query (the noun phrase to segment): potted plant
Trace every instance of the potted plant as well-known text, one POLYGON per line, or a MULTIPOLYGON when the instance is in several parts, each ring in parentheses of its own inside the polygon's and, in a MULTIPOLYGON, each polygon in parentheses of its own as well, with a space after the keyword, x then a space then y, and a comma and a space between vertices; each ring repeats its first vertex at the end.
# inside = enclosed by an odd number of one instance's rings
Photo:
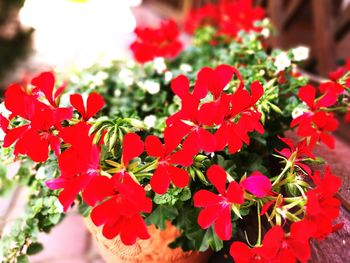
POLYGON ((87 225, 98 241, 107 262, 204 262, 211 252, 222 250, 224 241, 230 243, 230 253, 235 262, 307 262, 310 257, 310 239, 322 240, 341 226, 332 224, 338 215, 340 203, 335 197, 341 183, 328 165, 324 172, 313 171, 309 165, 323 162, 311 152, 314 146, 320 143, 334 149, 334 138, 330 135, 338 126, 333 111, 346 112, 349 121, 349 64, 345 66, 330 80, 314 88, 298 71, 297 66, 307 55, 308 49, 301 47, 285 52, 278 50, 267 51, 265 38, 272 29, 262 9, 251 6, 250 1, 220 1, 215 5, 207 5, 191 13, 185 28, 193 33, 194 45, 183 50, 176 24, 171 21, 164 21, 159 28, 137 28, 137 38, 131 46, 136 62, 114 62, 108 65, 97 65, 71 75, 64 84, 58 85, 53 72, 42 72, 25 85, 13 84, 6 90, 4 104, 7 114, 0 115, 0 122, 4 135, 1 158, 9 160, 15 156, 25 166, 35 170, 26 172, 27 183, 32 189, 30 214, 23 225, 29 227, 23 242, 3 244, 3 255, 8 261, 25 258, 24 253, 39 250, 32 229, 43 231, 48 230, 62 219, 60 207, 65 211, 76 205, 86 217, 87 225), (284 137, 285 131, 294 129, 301 140, 295 141, 284 137))

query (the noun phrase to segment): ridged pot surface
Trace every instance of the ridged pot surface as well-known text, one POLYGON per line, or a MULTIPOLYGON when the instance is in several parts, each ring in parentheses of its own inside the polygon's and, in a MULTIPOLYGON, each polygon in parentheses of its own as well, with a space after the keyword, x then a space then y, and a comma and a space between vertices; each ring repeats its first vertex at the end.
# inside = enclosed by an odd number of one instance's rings
POLYGON ((143 262, 148 263, 206 263, 211 255, 211 251, 203 252, 191 251, 185 252, 180 248, 172 249, 168 247, 168 244, 175 240, 180 234, 177 228, 171 224, 167 223, 166 229, 162 231, 154 227, 153 225, 148 227, 151 238, 147 240, 138 240, 133 246, 127 246, 123 244, 118 236, 115 238, 110 240, 105 238, 102 234, 102 228, 94 225, 90 218, 85 218, 85 223, 97 242, 101 255, 107 263, 139 263, 143 262))

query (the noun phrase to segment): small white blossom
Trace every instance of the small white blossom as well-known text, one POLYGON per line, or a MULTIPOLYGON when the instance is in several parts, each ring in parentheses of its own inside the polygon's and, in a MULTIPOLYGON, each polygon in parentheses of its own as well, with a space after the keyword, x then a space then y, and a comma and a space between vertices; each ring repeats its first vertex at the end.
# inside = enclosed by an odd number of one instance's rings
POLYGON ((291 60, 290 60, 285 52, 282 52, 278 55, 277 55, 276 59, 274 63, 274 64, 277 68, 278 73, 279 72, 284 70, 291 65, 291 60))
POLYGON ((35 178, 38 180, 42 180, 46 178, 45 171, 45 167, 41 166, 43 167, 41 167, 37 170, 35 178))
POLYGON ((153 128, 155 125, 156 120, 156 116, 152 115, 149 115, 145 117, 144 121, 145 125, 149 128, 153 128))
POLYGON ((64 211, 62 204, 58 201, 60 200, 56 200, 54 203, 54 205, 56 209, 57 212, 61 213, 65 212, 64 211))
POLYGON ((264 76, 266 72, 264 71, 266 70, 261 69, 259 72, 260 77, 261 76, 264 76))
POLYGON ((128 86, 132 85, 134 81, 133 76, 133 72, 130 70, 125 68, 123 69, 119 72, 119 73, 118 77, 122 80, 125 85, 128 86))
POLYGON ((249 36, 249 40, 252 41, 256 40, 256 36, 255 33, 251 33, 249 36))
POLYGON ((5 136, 6 135, 2 129, 0 129, 0 141, 3 141, 5 136))
POLYGON ((306 60, 309 56, 309 48, 304 46, 299 46, 301 47, 298 47, 292 50, 293 56, 295 61, 301 61, 306 60))
POLYGON ((300 116, 305 113, 306 109, 302 107, 299 106, 295 108, 292 112, 292 118, 294 119, 300 116))
POLYGON ((120 89, 115 89, 114 94, 115 97, 120 97, 121 96, 121 92, 120 89))
POLYGON ((192 70, 192 69, 191 65, 187 64, 181 64, 180 66, 180 70, 184 72, 191 72, 192 70))
POLYGON ((11 112, 7 110, 7 109, 4 104, 4 102, 3 102, 1 103, 0 104, 0 114, 4 116, 5 118, 9 118, 9 117, 11 114, 11 112))
POLYGON ((261 30, 261 34, 262 34, 264 38, 268 38, 270 35, 270 30, 267 28, 263 28, 262 32, 261 30))
POLYGON ((264 18, 262 21, 262 25, 266 26, 270 24, 270 22, 269 18, 264 18))
POLYGON ((154 68, 158 74, 161 74, 162 73, 167 69, 164 58, 162 57, 156 57, 155 59, 154 57, 153 64, 154 68))
POLYGON ((172 72, 168 71, 166 72, 165 73, 164 78, 165 82, 170 82, 172 80, 173 76, 172 72))
POLYGON ((143 85, 146 91, 151 94, 157 94, 160 90, 160 84, 157 82, 150 80, 146 80, 143 85))

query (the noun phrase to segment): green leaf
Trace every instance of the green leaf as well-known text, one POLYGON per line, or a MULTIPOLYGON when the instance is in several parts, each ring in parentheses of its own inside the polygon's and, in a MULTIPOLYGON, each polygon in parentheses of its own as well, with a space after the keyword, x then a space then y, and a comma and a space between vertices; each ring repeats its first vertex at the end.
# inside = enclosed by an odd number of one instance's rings
POLYGON ((166 221, 170 221, 176 218, 178 214, 178 210, 174 207, 162 205, 159 205, 145 220, 148 226, 149 225, 153 224, 157 227, 163 230, 164 230, 166 225, 166 221))
POLYGON ((17 259, 17 263, 29 263, 29 259, 28 256, 24 255, 20 255, 22 256, 18 256, 17 259))
POLYGON ((33 255, 38 253, 42 251, 43 249, 43 245, 41 243, 35 242, 33 243, 31 243, 28 248, 27 250, 27 254, 29 255, 33 255))

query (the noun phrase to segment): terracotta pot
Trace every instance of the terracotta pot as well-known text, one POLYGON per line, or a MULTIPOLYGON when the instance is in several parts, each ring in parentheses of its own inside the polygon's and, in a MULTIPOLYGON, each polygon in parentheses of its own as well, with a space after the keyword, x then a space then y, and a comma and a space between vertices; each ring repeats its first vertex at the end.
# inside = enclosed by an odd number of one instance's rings
POLYGON ((107 239, 103 236, 101 227, 96 227, 92 222, 90 218, 85 218, 85 223, 97 242, 101 255, 107 263, 161 263, 206 263, 212 253, 211 251, 203 252, 199 252, 193 251, 185 252, 180 248, 172 249, 168 247, 168 244, 175 240, 180 234, 177 228, 169 223, 168 222, 165 230, 156 229, 153 225, 148 227, 151 238, 147 240, 138 240, 133 246, 127 246, 123 244, 118 236, 112 240, 107 239))

